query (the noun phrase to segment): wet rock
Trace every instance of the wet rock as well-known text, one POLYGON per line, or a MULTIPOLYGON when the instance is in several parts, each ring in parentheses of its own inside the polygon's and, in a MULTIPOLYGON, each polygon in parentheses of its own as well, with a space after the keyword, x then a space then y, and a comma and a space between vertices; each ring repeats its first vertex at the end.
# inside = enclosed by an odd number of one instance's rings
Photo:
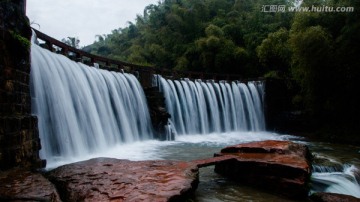
POLYGON ((168 129, 167 128, 170 116, 166 109, 165 100, 163 93, 160 92, 158 87, 147 87, 149 88, 144 88, 144 91, 149 108, 150 117, 151 119, 155 134, 155 138, 159 139, 160 140, 174 140, 174 135, 172 131, 168 131, 168 129))
POLYGON ((171 161, 142 161, 136 162, 125 160, 121 160, 106 158, 97 158, 60 167, 50 172, 48 176, 51 181, 55 184, 61 194, 63 201, 109 201, 113 200, 118 201, 152 201, 156 202, 167 201, 182 201, 184 197, 190 194, 197 188, 198 180, 198 169, 195 164, 185 162, 171 161))
POLYGON ((0 201, 49 201, 54 202, 61 201, 59 196, 54 186, 44 177, 38 173, 32 173, 32 172, 19 169, 9 171, 0 173, 0 201))
POLYGON ((315 153, 314 155, 313 153, 313 172, 342 172, 344 168, 342 163, 338 161, 336 161, 331 158, 327 156, 321 155, 315 153))
POLYGON ((320 193, 315 193, 310 196, 310 199, 315 202, 360 202, 360 199, 358 198, 353 197, 353 196, 339 194, 331 193, 318 192, 320 193))
POLYGON ((311 154, 306 146, 288 141, 269 141, 265 141, 242 144, 228 147, 221 150, 221 153, 215 154, 215 156, 231 156, 235 158, 221 162, 218 162, 215 166, 215 172, 221 174, 239 182, 264 189, 273 193, 277 193, 294 199, 306 198, 308 196, 309 188, 308 184, 310 179, 311 170, 310 160, 311 162, 311 154))

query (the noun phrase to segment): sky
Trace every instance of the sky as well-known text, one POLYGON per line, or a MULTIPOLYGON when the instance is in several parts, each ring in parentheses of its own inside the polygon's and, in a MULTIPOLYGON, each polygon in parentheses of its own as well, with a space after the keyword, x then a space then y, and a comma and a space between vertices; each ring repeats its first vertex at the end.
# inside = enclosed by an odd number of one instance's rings
POLYGON ((80 47, 92 44, 95 40, 96 35, 110 34, 112 30, 126 27, 129 22, 135 22, 136 15, 138 14, 142 15, 145 7, 151 4, 157 4, 159 0, 27 0, 26 13, 32 24, 31 26, 52 37, 59 40, 69 37, 78 37, 80 40, 80 47))

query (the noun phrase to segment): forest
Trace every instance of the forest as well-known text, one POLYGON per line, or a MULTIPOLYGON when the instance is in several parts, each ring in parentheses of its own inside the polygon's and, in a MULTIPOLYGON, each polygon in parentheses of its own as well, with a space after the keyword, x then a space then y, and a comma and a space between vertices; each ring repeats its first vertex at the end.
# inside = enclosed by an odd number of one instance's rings
POLYGON ((352 12, 291 12, 287 9, 296 5, 297 1, 273 0, 164 0, 146 7, 142 15, 138 15, 134 23, 130 21, 127 27, 113 30, 110 34, 98 35, 96 41, 91 45, 84 48, 87 52, 132 63, 176 70, 215 73, 239 74, 244 78, 252 78, 261 77, 286 80, 289 89, 296 89, 291 101, 294 108, 300 110, 306 114, 307 120, 315 126, 318 135, 334 140, 345 139, 349 142, 360 142, 359 93, 358 80, 360 75, 360 18, 359 13, 360 1, 354 0, 304 0, 300 7, 353 7, 352 12), (285 7, 286 10, 268 10, 272 5, 285 7))

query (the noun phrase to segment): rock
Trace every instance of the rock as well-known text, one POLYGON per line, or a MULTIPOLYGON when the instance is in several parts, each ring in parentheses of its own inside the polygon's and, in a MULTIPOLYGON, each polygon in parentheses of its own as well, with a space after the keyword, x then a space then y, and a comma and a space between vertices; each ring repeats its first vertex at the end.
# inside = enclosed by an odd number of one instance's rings
POLYGON ((321 155, 314 153, 313 156, 313 162, 312 160, 313 168, 313 172, 322 172, 326 171, 331 172, 342 172, 344 168, 343 164, 341 162, 333 160, 333 159, 328 157, 328 156, 321 155))
POLYGON ((125 160, 121 160, 106 158, 98 158, 82 162, 66 165, 49 172, 48 177, 56 186, 61 194, 63 201, 150 201, 158 202, 165 201, 182 201, 187 195, 192 193, 197 188, 198 180, 198 169, 195 164, 185 162, 171 161, 140 161, 136 162, 125 160))
POLYGON ((19 169, 15 169, 10 171, 0 173, 0 201, 49 201, 54 202, 61 201, 59 196, 54 186, 44 177, 38 173, 32 173, 32 172, 19 169))
POLYGON ((308 197, 309 188, 308 184, 310 179, 311 171, 311 167, 310 163, 311 159, 311 154, 306 146, 288 141, 275 141, 271 140, 267 141, 249 143, 232 146, 222 149, 220 154, 215 154, 215 156, 231 156, 235 158, 221 162, 218 162, 215 166, 215 172, 221 174, 239 182, 264 189, 265 190, 283 195, 293 199, 299 199, 308 197))
POLYGON ((315 202, 360 202, 360 199, 352 196, 340 194, 330 193, 318 192, 320 193, 315 193, 310 196, 310 199, 315 202))
POLYGON ((160 92, 158 87, 146 87, 148 88, 144 88, 144 91, 149 108, 150 117, 152 121, 153 128, 155 133, 154 135, 156 139, 163 140, 174 140, 174 136, 173 131, 169 131, 168 128, 169 118, 172 116, 167 112, 166 108, 165 99, 163 93, 160 92))

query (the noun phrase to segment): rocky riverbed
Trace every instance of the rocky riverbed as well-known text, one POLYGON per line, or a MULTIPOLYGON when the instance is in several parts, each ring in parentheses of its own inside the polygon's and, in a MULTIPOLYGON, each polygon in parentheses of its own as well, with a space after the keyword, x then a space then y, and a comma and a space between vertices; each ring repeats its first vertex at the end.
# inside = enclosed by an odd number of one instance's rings
MULTIPOLYGON (((144 161, 133 161, 108 158, 97 158, 65 165, 44 173, 18 169, 0 173, 0 201, 157 201, 183 201, 193 195, 199 183, 199 168, 215 165, 215 172, 227 177, 231 181, 269 191, 274 194, 281 195, 286 198, 307 200, 309 190, 309 180, 311 173, 311 154, 306 146, 288 141, 276 141, 273 140, 247 143, 226 147, 212 158, 189 161, 156 160, 144 161)), ((341 195, 334 195, 322 193, 310 198, 315 201, 327 201, 335 197, 339 201, 351 198, 352 202, 360 199, 341 195)))

